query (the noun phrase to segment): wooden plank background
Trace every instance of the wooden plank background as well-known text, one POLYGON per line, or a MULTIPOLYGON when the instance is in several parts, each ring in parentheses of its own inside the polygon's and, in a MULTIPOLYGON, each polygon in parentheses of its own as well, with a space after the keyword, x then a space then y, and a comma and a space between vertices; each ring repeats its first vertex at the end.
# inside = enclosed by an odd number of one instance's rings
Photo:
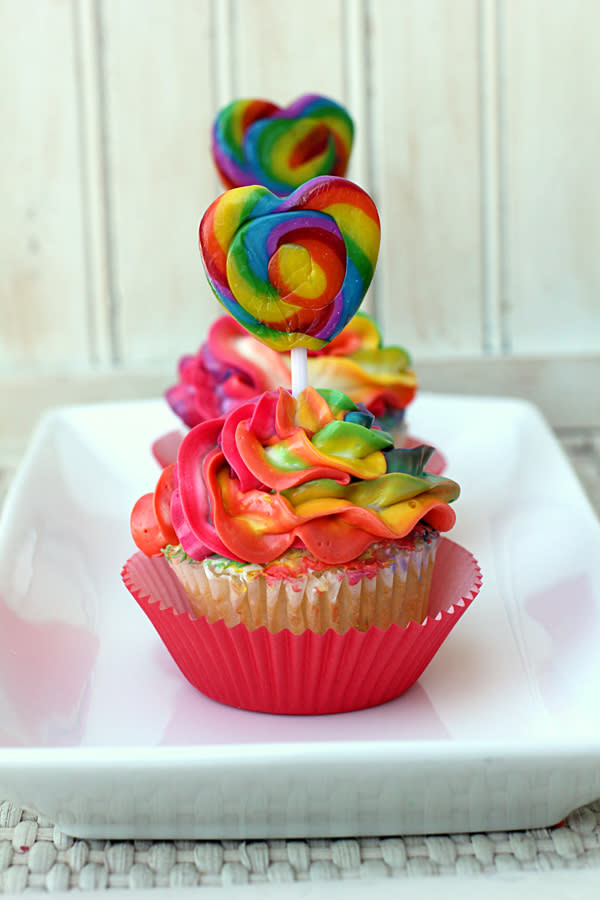
POLYGON ((505 220, 505 342, 507 349, 523 353, 567 352, 597 353, 600 347, 600 195, 596 187, 600 145, 600 55, 595 33, 600 25, 600 6, 595 0, 561 1, 546 5, 544 15, 537 0, 501 4, 500 32, 503 46, 503 153, 505 220))
POLYGON ((0 194, 2 205, 0 220, 0 367, 3 372, 49 365, 61 366, 67 358, 71 367, 86 365, 91 355, 86 270, 85 200, 82 189, 82 164, 78 121, 79 115, 76 79, 76 47, 73 37, 73 10, 67 5, 26 0, 0 3, 0 30, 2 45, 0 56, 0 111, 1 135, 0 194))
POLYGON ((371 119, 374 190, 382 218, 382 255, 376 286, 377 313, 387 336, 409 348, 416 358, 428 355, 458 356, 481 351, 483 298, 482 288, 481 187, 479 172, 479 136, 477 3, 473 0, 457 0, 453 3, 410 1, 396 4, 371 3, 373 82, 374 86, 371 119))
POLYGON ((471 392, 516 393, 539 402, 552 423, 600 425, 600 195, 596 189, 600 127, 600 5, 594 0, 341 0, 75 0, 0 0, 0 120, 2 131, 0 246, 0 439, 9 440, 16 420, 28 422, 43 406, 82 397, 147 395, 170 383, 178 355, 195 350, 220 311, 206 283, 197 249, 197 224, 205 208, 220 190, 209 154, 209 132, 216 110, 236 96, 263 96, 285 105, 307 90, 327 94, 347 105, 355 120, 356 138, 350 175, 372 193, 382 214, 382 255, 367 307, 376 314, 387 341, 410 349, 423 387, 471 392))

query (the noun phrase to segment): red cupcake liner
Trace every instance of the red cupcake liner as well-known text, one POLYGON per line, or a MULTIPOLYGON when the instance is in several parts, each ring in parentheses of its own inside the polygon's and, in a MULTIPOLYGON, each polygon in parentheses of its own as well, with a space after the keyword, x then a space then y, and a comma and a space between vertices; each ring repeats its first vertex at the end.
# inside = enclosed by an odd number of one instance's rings
POLYGON ((187 680, 204 694, 224 704, 249 710, 280 714, 313 715, 347 712, 381 704, 401 695, 419 678, 447 636, 478 594, 481 586, 481 573, 476 560, 467 550, 442 537, 437 553, 427 618, 420 624, 411 621, 406 627, 392 626, 384 631, 374 626, 364 632, 353 629, 341 635, 330 630, 323 634, 307 631, 297 636, 286 630, 272 634, 264 626, 251 631, 241 624, 229 629, 221 620, 210 624, 205 617, 193 618, 184 592, 164 559, 137 553, 125 564, 122 574, 125 585, 152 622, 167 649, 187 680))

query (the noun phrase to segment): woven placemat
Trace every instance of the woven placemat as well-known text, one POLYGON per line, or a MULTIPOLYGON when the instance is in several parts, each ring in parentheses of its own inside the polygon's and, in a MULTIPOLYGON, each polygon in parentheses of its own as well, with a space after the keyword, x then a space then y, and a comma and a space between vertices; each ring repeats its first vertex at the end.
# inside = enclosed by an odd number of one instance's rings
POLYGON ((68 837, 47 820, 6 801, 0 804, 0 891, 17 894, 26 890, 54 891, 108 889, 171 888, 350 879, 378 879, 391 877, 457 875, 597 867, 600 885, 600 800, 574 811, 564 822, 554 828, 517 832, 499 832, 419 837, 357 838, 321 840, 214 841, 107 841, 81 840, 68 837))

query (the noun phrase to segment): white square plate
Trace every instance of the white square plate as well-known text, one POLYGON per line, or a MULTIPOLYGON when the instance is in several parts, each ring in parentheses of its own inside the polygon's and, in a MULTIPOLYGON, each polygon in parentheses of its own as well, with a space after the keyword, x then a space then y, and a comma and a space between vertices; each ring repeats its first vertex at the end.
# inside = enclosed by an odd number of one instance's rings
POLYGON ((129 511, 139 495, 152 489, 158 472, 149 450, 152 439, 177 425, 163 401, 74 407, 53 411, 42 420, 5 504, 0 530, 0 795, 40 810, 66 831, 82 837, 280 837, 452 832, 540 827, 555 823, 573 808, 600 796, 600 581, 596 575, 600 546, 600 524, 554 437, 535 408, 519 400, 421 395, 410 409, 410 430, 440 448, 448 458, 447 474, 463 486, 452 538, 472 551, 481 565, 485 586, 417 684, 401 698, 380 707, 333 717, 278 717, 238 711, 210 701, 187 684, 119 578, 122 565, 134 549, 128 530, 129 511))

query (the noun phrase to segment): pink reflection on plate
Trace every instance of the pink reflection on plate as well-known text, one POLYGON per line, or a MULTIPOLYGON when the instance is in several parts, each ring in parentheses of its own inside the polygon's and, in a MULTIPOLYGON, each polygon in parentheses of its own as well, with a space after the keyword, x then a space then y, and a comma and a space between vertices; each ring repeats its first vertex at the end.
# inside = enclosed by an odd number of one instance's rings
POLYGON ((70 625, 60 621, 34 622, 22 618, 0 597, 0 629, 5 647, 11 648, 0 655, 0 682, 8 708, 0 732, 0 742, 5 746, 25 746, 39 744, 45 746, 70 746, 81 742, 89 687, 89 677, 98 653, 99 640, 96 634, 85 627, 70 625))

